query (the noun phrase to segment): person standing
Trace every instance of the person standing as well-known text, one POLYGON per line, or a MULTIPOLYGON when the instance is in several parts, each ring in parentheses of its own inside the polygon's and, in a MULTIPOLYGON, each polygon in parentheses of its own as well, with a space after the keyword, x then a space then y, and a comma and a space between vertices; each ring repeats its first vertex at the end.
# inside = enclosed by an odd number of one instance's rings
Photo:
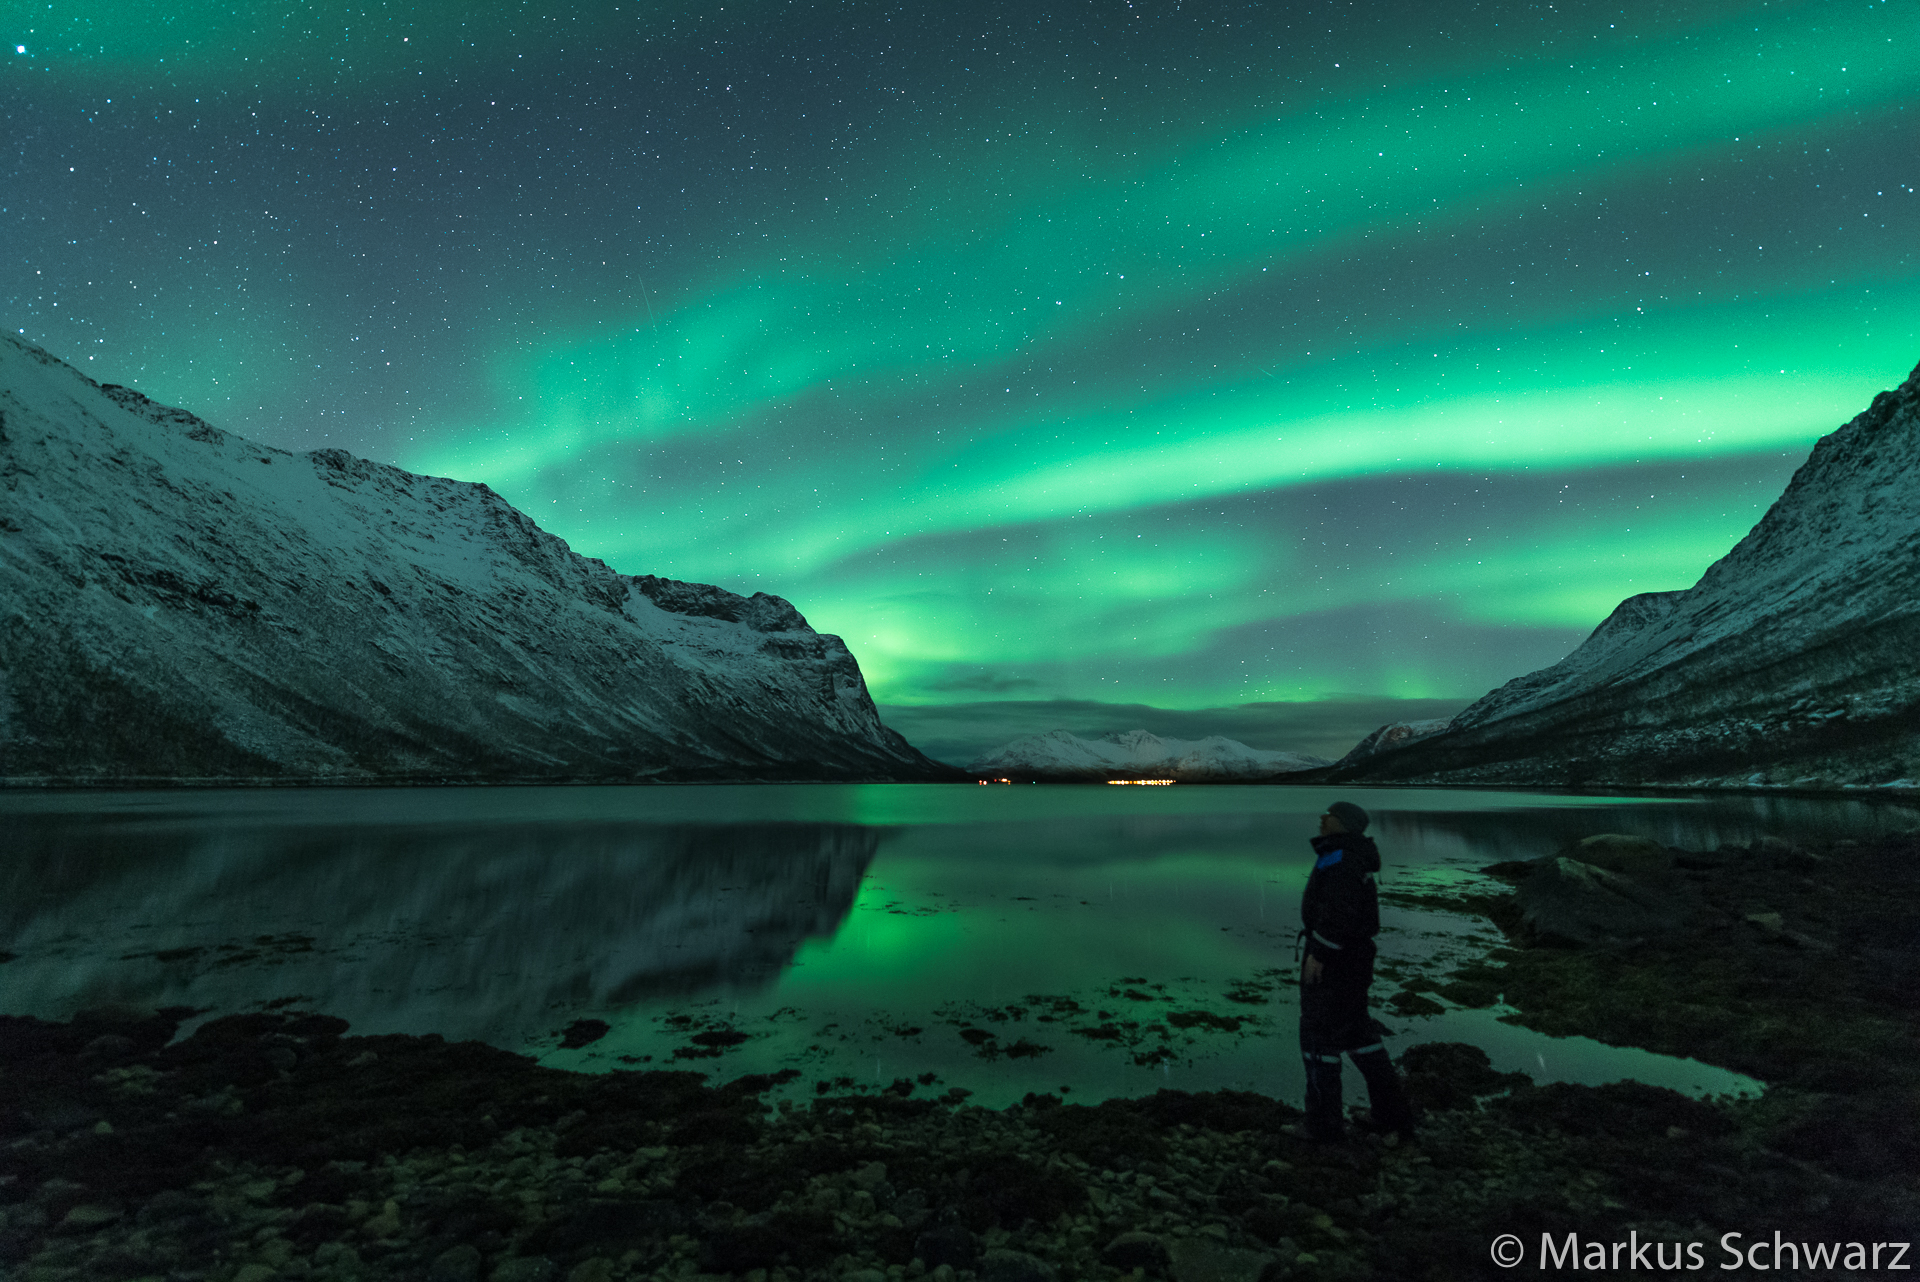
POLYGON ((1316 861, 1307 881, 1301 909, 1304 956, 1301 976, 1299 1040, 1306 1072, 1306 1115, 1298 1133, 1318 1143, 1342 1138, 1342 1054, 1351 1055, 1368 1087, 1374 1128, 1402 1139, 1412 1138, 1413 1120, 1410 1106, 1367 1006, 1380 920, 1375 875, 1382 866, 1378 848, 1364 833, 1370 818, 1360 806, 1342 801, 1331 804, 1320 820, 1320 835, 1311 839, 1316 861))

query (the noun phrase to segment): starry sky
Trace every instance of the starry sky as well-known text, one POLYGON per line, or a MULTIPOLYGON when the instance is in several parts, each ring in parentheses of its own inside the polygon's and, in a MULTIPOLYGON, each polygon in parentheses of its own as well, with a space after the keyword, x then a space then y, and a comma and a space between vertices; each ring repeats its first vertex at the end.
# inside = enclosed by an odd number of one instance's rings
POLYGON ((6 147, 0 184, 0 321, 88 372, 290 450, 336 446, 414 470, 486 482, 577 548, 620 569, 778 593, 851 645, 890 721, 929 752, 959 760, 1022 732, 1148 729, 1335 754, 1388 717, 1440 715, 1567 652, 1626 595, 1688 586, 1760 516, 1811 446, 1920 361, 1920 6, 1913 0, 1664 0, 1660 3, 1179 2, 902 5, 874 0, 529 4, 0 0, 6 147))

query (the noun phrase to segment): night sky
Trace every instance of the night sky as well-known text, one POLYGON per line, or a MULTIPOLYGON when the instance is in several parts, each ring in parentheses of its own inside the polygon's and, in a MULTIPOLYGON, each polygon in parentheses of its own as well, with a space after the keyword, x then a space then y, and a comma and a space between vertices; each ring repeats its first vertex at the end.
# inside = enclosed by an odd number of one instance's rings
POLYGON ((1339 752, 1386 715, 1434 715, 1564 655, 1627 594, 1688 586, 1760 516, 1811 446, 1920 361, 1920 7, 1913 0, 1510 3, 672 4, 169 4, 154 0, 4 2, 0 321, 88 372, 289 450, 332 445, 415 470, 486 482, 577 548, 620 569, 779 593, 853 648, 890 720, 930 752, 959 757, 1033 729, 1223 731, 1260 746, 1339 752))

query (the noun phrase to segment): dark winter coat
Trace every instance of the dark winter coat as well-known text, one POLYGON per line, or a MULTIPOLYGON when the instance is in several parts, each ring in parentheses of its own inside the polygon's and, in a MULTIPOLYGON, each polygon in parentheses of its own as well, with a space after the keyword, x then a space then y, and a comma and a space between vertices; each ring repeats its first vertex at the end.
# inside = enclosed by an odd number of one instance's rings
POLYGON ((1382 864, 1373 840, 1361 834, 1341 833, 1311 838, 1317 858, 1303 894, 1301 913, 1306 954, 1333 968, 1371 961, 1375 953, 1374 937, 1379 931, 1378 893, 1374 878, 1382 864))

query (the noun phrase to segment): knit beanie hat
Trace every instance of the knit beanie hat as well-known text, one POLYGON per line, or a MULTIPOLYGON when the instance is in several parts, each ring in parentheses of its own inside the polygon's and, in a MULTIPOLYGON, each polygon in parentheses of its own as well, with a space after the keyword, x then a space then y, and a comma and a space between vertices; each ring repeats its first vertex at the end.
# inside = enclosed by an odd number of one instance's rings
POLYGON ((1329 805, 1326 812, 1338 820, 1349 833, 1358 834, 1364 832, 1369 823, 1369 817, 1366 811, 1352 802, 1340 801, 1329 805))

